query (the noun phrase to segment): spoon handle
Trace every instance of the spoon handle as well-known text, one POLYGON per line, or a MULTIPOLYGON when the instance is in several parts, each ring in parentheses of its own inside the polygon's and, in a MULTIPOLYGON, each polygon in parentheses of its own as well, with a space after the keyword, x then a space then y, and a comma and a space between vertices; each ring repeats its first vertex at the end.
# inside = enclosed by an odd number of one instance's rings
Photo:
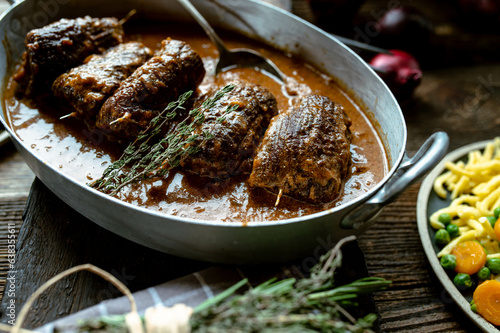
POLYGON ((184 9, 189 12, 194 19, 198 22, 207 34, 212 42, 214 43, 220 54, 227 53, 228 49, 225 46, 222 41, 211 26, 195 7, 192 4, 189 0, 177 0, 179 4, 181 4, 184 9))

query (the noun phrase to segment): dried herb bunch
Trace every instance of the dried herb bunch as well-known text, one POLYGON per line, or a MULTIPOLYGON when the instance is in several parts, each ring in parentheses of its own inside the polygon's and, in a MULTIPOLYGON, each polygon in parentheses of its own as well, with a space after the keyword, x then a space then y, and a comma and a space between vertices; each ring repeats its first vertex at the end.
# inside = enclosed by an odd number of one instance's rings
MULTIPOLYGON (((293 278, 278 281, 272 279, 254 288, 249 289, 243 295, 235 295, 236 291, 249 282, 245 279, 213 298, 206 301, 195 308, 190 320, 191 332, 202 333, 225 332, 265 332, 269 333, 288 332, 336 332, 369 333, 377 317, 375 314, 369 314, 362 318, 354 318, 343 307, 357 305, 356 300, 358 296, 387 288, 392 282, 381 278, 371 277, 363 278, 348 284, 340 286, 335 286, 334 276, 336 269, 340 267, 342 259, 340 248, 344 243, 356 238, 352 236, 339 242, 336 247, 331 250, 321 258, 319 263, 311 269, 310 277, 297 280, 293 278)), ((124 316, 108 316, 82 322, 80 326, 80 332, 108 332, 127 333, 127 328, 124 322, 124 316)))
MULTIPOLYGON (((181 95, 177 101, 171 103, 157 116, 151 120, 147 128, 139 134, 137 138, 125 149, 121 157, 106 168, 101 177, 88 186, 108 194, 115 195, 125 186, 141 180, 164 175, 171 169, 177 167, 184 158, 199 151, 200 147, 213 138, 213 134, 209 130, 199 134, 194 134, 194 129, 205 120, 204 111, 215 106, 216 102, 233 89, 234 85, 227 85, 216 93, 214 97, 205 100, 202 105, 189 111, 188 117, 178 124, 171 133, 158 140, 159 135, 163 133, 162 129, 173 119, 177 116, 179 111, 184 109, 193 92, 189 91, 181 95), (189 145, 201 137, 200 146, 189 145)), ((235 104, 230 106, 224 111, 226 115, 236 110, 239 106, 235 104)), ((225 117, 221 117, 216 120, 220 123, 225 122, 225 117)))

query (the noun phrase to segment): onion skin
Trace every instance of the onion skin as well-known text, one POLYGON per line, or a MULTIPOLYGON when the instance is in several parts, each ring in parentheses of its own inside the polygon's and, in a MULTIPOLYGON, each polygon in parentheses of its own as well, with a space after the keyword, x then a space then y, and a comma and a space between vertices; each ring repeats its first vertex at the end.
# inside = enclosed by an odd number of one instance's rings
POLYGON ((421 83, 422 73, 420 67, 416 59, 410 54, 401 50, 389 50, 393 55, 383 54, 378 54, 370 61, 370 65, 375 69, 378 70, 379 76, 383 79, 394 94, 399 100, 404 100, 411 97, 415 88, 421 83))

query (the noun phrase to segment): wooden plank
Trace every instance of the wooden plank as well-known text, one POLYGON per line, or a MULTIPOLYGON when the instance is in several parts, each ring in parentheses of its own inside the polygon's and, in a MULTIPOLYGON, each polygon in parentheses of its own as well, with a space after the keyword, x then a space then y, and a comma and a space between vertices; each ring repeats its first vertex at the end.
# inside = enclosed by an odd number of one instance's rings
MULTIPOLYGON (((9 272, 9 277, 14 273, 16 296, 11 298, 7 293, 0 307, 5 310, 12 298, 19 305, 23 304, 39 285, 60 271, 85 262, 90 262, 114 274, 133 291, 147 288, 211 265, 174 257, 138 245, 114 235, 82 217, 64 204, 37 179, 29 196, 24 222, 20 231, 14 272, 9 272), (51 208, 58 207, 57 211, 51 208)), ((33 328, 88 307, 106 298, 117 296, 121 294, 106 282, 93 275, 82 273, 68 278, 63 282, 56 285, 34 305, 34 309, 23 326, 33 328)), ((348 262, 337 271, 337 283, 351 282, 347 279, 366 277, 368 273, 362 252, 356 243, 351 243, 345 247, 344 259, 348 262)), ((263 265, 259 267, 241 267, 241 272, 251 272, 244 275, 261 280, 272 271, 274 276, 280 269, 280 265, 263 265)), ((363 314, 376 311, 373 299, 368 297, 361 300, 363 314)), ((8 319, 4 313, 2 318, 3 322, 8 319)), ((298 260, 297 264, 301 264, 303 260, 298 260)))
MULTIPOLYGON (((33 184, 26 210, 25 220, 19 232, 15 268, 15 297, 5 296, 0 307, 3 313, 2 320, 6 321, 5 310, 11 299, 14 299, 16 304, 23 304, 36 288, 57 273, 74 266, 89 262, 110 272, 122 281, 133 291, 146 288, 189 273, 208 267, 207 264, 171 256, 135 244, 109 232, 89 221, 64 204, 37 179, 33 184)), ((33 328, 81 309, 91 306, 102 300, 119 296, 119 291, 106 282, 88 273, 84 272, 69 277, 63 282, 55 286, 35 303, 34 310, 27 319, 24 327, 33 328)))
POLYGON ((388 290, 376 293, 374 297, 381 316, 381 327, 383 332, 474 332, 478 329, 449 298, 429 265, 421 244, 417 228, 415 205, 420 184, 416 184, 403 193, 397 201, 386 207, 373 228, 367 231, 360 239, 360 246, 365 254, 368 268, 371 276, 379 276, 393 281, 393 285, 388 290))
POLYGON ((404 113, 408 129, 408 148, 410 152, 414 152, 432 132, 439 130, 446 131, 450 137, 450 151, 470 143, 492 139, 500 134, 500 120, 498 108, 500 101, 500 65, 465 67, 449 69, 442 69, 425 72, 422 84, 416 91, 416 97, 403 106, 404 113))
POLYGON ((0 164, 0 300, 2 299, 4 292, 7 273, 9 269, 8 256, 8 246, 9 224, 15 224, 14 230, 16 238, 22 223, 22 216, 31 184, 34 178, 34 175, 22 159, 20 155, 15 149, 12 143, 8 143, 1 147, 0 164))
MULTIPOLYGON (((18 272, 17 288, 20 292, 15 300, 20 305, 41 282, 45 281, 56 272, 86 261, 90 258, 97 258, 94 263, 114 273, 133 290, 142 289, 199 268, 205 264, 197 263, 186 265, 185 260, 168 256, 130 243, 123 247, 123 239, 106 231, 85 219, 64 205, 37 180, 28 203, 26 222, 20 232, 17 258, 18 272), (59 207, 57 215, 50 207, 59 207), (148 268, 144 263, 157 263, 148 268), (82 235, 76 240, 74 234, 82 235)), ((360 240, 360 246, 366 255, 370 275, 389 278, 395 282, 390 289, 376 294, 375 298, 381 317, 382 332, 450 331, 466 332, 471 323, 463 319, 459 310, 439 294, 442 289, 429 267, 420 245, 416 228, 414 206, 407 203, 416 200, 419 185, 414 185, 399 200, 385 209, 375 225, 360 240)), ((118 296, 118 292, 107 284, 83 272, 55 287, 35 305, 37 314, 28 318, 27 327, 36 327, 46 321, 55 319, 91 305, 104 298, 118 296)), ((0 307, 5 310, 7 297, 0 307)))
POLYGON ((13 234, 15 238, 10 238, 15 240, 22 224, 22 215, 26 202, 25 196, 20 198, 10 198, 6 200, 0 200, 0 301, 2 297, 5 289, 5 285, 8 269, 9 271, 8 242, 11 229, 14 231, 13 234))
POLYGON ((34 179, 34 175, 14 147, 12 143, 9 143, 2 147, 1 146, 0 165, 0 201, 4 198, 26 198, 29 192, 30 186, 34 179))

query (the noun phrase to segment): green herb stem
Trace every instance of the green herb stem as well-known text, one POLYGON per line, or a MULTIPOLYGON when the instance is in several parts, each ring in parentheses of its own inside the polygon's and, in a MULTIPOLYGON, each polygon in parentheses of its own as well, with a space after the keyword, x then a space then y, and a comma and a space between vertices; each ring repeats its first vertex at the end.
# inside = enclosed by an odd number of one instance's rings
POLYGON ((354 295, 359 295, 369 293, 376 291, 382 290, 388 287, 392 282, 381 278, 371 277, 360 279, 352 283, 326 291, 322 292, 315 293, 308 296, 308 299, 313 300, 323 298, 328 298, 333 296, 337 296, 349 294, 354 295))
POLYGON ((230 91, 234 89, 234 85, 228 85, 216 93, 213 98, 206 99, 201 107, 192 109, 187 117, 178 124, 173 131, 162 139, 158 141, 157 136, 162 133, 164 128, 178 115, 179 110, 185 110, 185 105, 192 95, 192 90, 182 94, 177 101, 170 103, 161 113, 151 120, 147 128, 139 134, 137 138, 125 149, 121 157, 107 168, 99 179, 89 185, 105 193, 115 195, 124 187, 138 181, 158 176, 163 176, 171 169, 178 166, 188 156, 196 153, 210 140, 214 138, 213 130, 217 123, 225 122, 226 115, 238 109, 238 104, 230 104, 209 130, 199 133, 195 133, 196 129, 205 121, 205 111, 216 106, 217 101, 230 91))
POLYGON ((245 278, 229 288, 222 292, 212 298, 208 299, 194 308, 194 312, 200 312, 205 310, 211 306, 215 304, 219 303, 231 296, 238 290, 245 285, 248 284, 248 279, 245 278))
MULTIPOLYGON (((369 333, 377 317, 373 313, 357 319, 350 314, 343 306, 357 306, 354 301, 358 296, 375 291, 384 290, 392 282, 379 278, 366 277, 342 286, 335 286, 333 273, 341 264, 338 259, 342 257, 340 246, 336 246, 320 259, 319 263, 311 269, 311 276, 298 280, 291 278, 277 281, 275 277, 239 295, 235 293, 249 282, 246 278, 242 280, 216 296, 204 302, 195 308, 189 322, 193 333, 233 332, 244 333, 258 332, 275 333, 332 332, 341 333, 369 333)), ((123 317, 104 318, 87 321, 80 326, 80 332, 127 333, 123 317)), ((347 240, 343 240, 340 244, 344 244, 347 240)))

